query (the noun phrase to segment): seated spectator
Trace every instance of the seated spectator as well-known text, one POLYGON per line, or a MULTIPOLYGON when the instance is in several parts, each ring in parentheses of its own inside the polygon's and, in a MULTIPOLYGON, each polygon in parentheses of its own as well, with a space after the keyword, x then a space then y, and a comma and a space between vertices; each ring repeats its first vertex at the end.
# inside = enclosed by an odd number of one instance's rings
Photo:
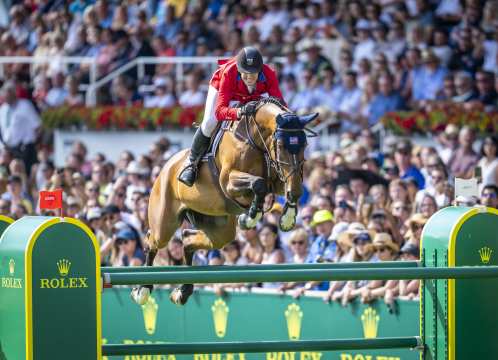
POLYGON ((475 80, 477 91, 477 101, 484 105, 484 109, 488 111, 491 110, 496 110, 498 96, 494 88, 495 79, 494 73, 480 69, 475 76, 475 80))
POLYGON ((8 179, 7 187, 7 191, 1 195, 1 199, 5 200, 10 201, 11 205, 11 211, 14 213, 15 206, 19 204, 23 206, 26 210, 27 215, 33 213, 33 205, 28 195, 24 189, 23 191, 23 185, 21 177, 17 175, 11 175, 8 179))
MULTIPOLYGON (((417 300, 419 296, 419 291, 420 281, 416 279, 410 280, 399 280, 399 299, 408 300, 417 300)), ((401 254, 400 256, 403 261, 418 261, 420 256, 420 249, 415 245, 411 243, 407 243, 402 247, 400 252, 401 254)), ((395 294, 391 292, 390 298, 392 304, 392 297, 395 294)))
POLYGON ((481 157, 477 165, 481 167, 482 175, 482 186, 490 184, 494 185, 498 185, 498 137, 487 135, 482 144, 480 153, 481 157))
MULTIPOLYGON (((375 254, 375 249, 372 240, 373 233, 364 230, 355 234, 353 238, 353 243, 354 245, 351 254, 351 260, 355 262, 359 261, 374 262, 379 261, 375 254)), ((354 299, 356 294, 352 294, 354 290, 367 285, 368 281, 363 280, 361 281, 348 281, 342 290, 334 292, 330 299, 333 301, 341 301, 342 305, 345 306, 354 299)), ((325 301, 329 301, 328 295, 330 294, 330 290, 324 299, 325 301)))
POLYGON ((431 195, 427 193, 425 193, 421 198, 420 202, 416 205, 418 205, 416 210, 417 212, 422 214, 424 217, 429 218, 438 210, 438 206, 435 198, 431 195))
POLYGON ((465 126, 459 131, 458 141, 459 145, 453 153, 448 162, 448 167, 452 175, 455 177, 467 179, 473 176, 475 167, 479 160, 478 155, 473 151, 473 146, 475 139, 475 131, 469 127, 465 126))
POLYGON ((182 107, 186 108, 191 107, 198 107, 203 106, 205 102, 206 96, 205 92, 200 90, 200 80, 198 75, 194 73, 190 73, 186 78, 185 85, 186 89, 181 95, 179 99, 179 103, 182 107))
POLYGON ((358 123, 362 92, 357 86, 356 79, 356 72, 348 69, 342 78, 342 82, 343 92, 337 108, 338 112, 337 115, 341 123, 341 129, 344 131, 356 131, 362 129, 361 124, 358 123))
POLYGON ((423 228, 427 222, 428 218, 423 215, 419 213, 415 213, 415 214, 411 216, 407 223, 408 230, 405 236, 405 244, 410 243, 417 247, 420 247, 421 236, 423 228))
MULTIPOLYGON (((374 280, 368 282, 368 284, 355 290, 352 295, 360 294, 361 302, 364 303, 369 303, 378 298, 384 298, 388 305, 392 300, 391 294, 393 291, 396 295, 398 291, 398 280, 374 280)), ((385 233, 379 233, 374 236, 373 245, 375 247, 376 255, 380 261, 392 261, 397 259, 397 254, 399 250, 399 246, 394 242, 389 234, 385 233)))
POLYGON ((80 106, 84 105, 84 99, 83 95, 79 91, 79 82, 76 77, 71 75, 66 78, 65 87, 67 90, 67 94, 64 101, 64 104, 70 106, 80 106))
POLYGON ((480 200, 481 205, 483 205, 491 208, 498 209, 498 186, 490 184, 489 185, 485 185, 483 189, 482 190, 480 200))
POLYGON ((236 239, 223 247, 221 251, 223 255, 224 261, 224 265, 247 265, 247 259, 242 256, 240 243, 236 239))
POLYGON ((46 102, 48 106, 53 107, 61 106, 65 102, 68 95, 68 90, 64 86, 65 79, 63 74, 61 72, 57 72, 52 78, 52 88, 48 92, 45 98, 45 102, 46 102))
POLYGON ((482 51, 478 51, 478 46, 472 42, 472 35, 469 27, 457 29, 456 49, 454 49, 453 54, 450 60, 449 67, 452 70, 460 70, 469 74, 474 74, 483 64, 484 59, 482 51))
POLYGON ((262 260, 263 248, 259 240, 258 233, 255 227, 254 229, 240 230, 238 232, 238 240, 240 241, 242 248, 242 256, 247 259, 249 264, 260 264, 262 260))
POLYGON ((425 188, 425 180, 419 169, 412 164, 411 159, 412 146, 411 142, 407 139, 401 141, 396 145, 395 158, 396 164, 399 170, 401 179, 415 178, 419 189, 425 188))
POLYGON ((374 97, 370 106, 370 115, 368 121, 368 126, 370 127, 376 125, 385 113, 393 111, 399 111, 404 109, 404 101, 399 93, 393 89, 393 78, 388 74, 379 77, 378 84, 379 93, 374 97))
POLYGON ((172 92, 172 84, 170 79, 162 77, 159 77, 154 80, 155 91, 154 89, 154 95, 146 97, 144 101, 144 107, 151 108, 171 108, 176 104, 176 100, 172 92))
POLYGON ((451 100, 456 103, 463 103, 471 101, 477 99, 477 95, 474 90, 474 83, 472 77, 469 73, 463 72, 458 72, 455 76, 455 81, 454 79, 455 86, 455 90, 456 94, 451 100))
POLYGON ((113 260, 113 266, 140 266, 144 264, 145 260, 145 256, 138 239, 135 233, 130 229, 125 227, 121 230, 115 235, 115 244, 119 247, 119 252, 113 260))

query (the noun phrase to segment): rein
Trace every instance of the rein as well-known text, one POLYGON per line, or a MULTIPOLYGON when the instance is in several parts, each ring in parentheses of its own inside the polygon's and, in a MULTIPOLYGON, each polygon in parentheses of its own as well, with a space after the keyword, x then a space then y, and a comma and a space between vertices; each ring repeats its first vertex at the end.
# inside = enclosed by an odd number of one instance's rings
POLYGON ((276 105, 288 113, 290 112, 283 106, 277 98, 265 98, 257 106, 255 112, 250 116, 246 116, 245 121, 246 138, 251 146, 252 147, 263 153, 265 161, 269 166, 266 166, 268 179, 271 179, 271 168, 273 168, 279 180, 284 183, 298 171, 302 171, 302 167, 304 159, 298 162, 297 155, 293 154, 291 163, 279 160, 279 147, 275 145, 277 141, 276 134, 278 132, 283 132, 287 133, 300 132, 308 133, 307 137, 314 137, 318 134, 308 127, 304 127, 303 129, 288 129, 277 127, 276 131, 272 134, 273 136, 272 145, 268 148, 260 126, 259 125, 256 120, 256 114, 259 109, 266 104, 271 103, 276 105), (258 146, 250 131, 249 122, 254 123, 257 134, 263 145, 263 148, 258 146), (292 169, 286 177, 282 168, 283 166, 288 166, 292 169), (273 158, 271 148, 273 147, 275 154, 273 158))

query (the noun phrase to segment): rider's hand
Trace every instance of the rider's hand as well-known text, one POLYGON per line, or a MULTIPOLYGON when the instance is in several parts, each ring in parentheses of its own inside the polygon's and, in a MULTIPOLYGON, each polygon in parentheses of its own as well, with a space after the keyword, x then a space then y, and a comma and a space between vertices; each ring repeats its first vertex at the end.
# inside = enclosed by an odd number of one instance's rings
POLYGON ((244 116, 251 116, 255 114, 256 110, 257 102, 255 101, 251 101, 240 107, 238 111, 238 119, 240 119, 244 116))

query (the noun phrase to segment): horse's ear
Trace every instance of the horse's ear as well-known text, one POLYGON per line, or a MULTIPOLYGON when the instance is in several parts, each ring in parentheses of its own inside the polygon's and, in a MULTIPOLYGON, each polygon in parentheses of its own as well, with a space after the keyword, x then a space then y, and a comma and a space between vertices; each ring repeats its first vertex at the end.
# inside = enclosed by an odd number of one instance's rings
POLYGON ((315 112, 315 113, 304 115, 299 116, 299 119, 300 121, 304 126, 316 119, 318 117, 319 113, 315 112))

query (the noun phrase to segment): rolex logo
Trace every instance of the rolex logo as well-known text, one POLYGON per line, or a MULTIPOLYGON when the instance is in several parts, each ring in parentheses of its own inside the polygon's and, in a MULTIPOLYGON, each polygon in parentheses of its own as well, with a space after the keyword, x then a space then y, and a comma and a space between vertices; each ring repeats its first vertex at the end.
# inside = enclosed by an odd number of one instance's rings
POLYGON ((225 302, 221 299, 217 299, 214 303, 211 308, 212 311, 215 330, 216 335, 221 338, 225 337, 226 332, 227 324, 229 309, 225 302))
POLYGON ((9 264, 9 273, 12 277, 14 275, 15 269, 15 261, 12 259, 10 259, 9 264))
POLYGON ((363 326, 364 337, 368 339, 374 338, 378 337, 377 336, 378 325, 380 318, 377 314, 376 310, 371 307, 366 308, 361 316, 361 319, 363 326))
POLYGON ((303 315, 303 313, 300 308, 296 303, 293 303, 288 306, 285 312, 285 316, 287 324, 288 334, 290 340, 297 340, 300 338, 300 334, 303 315))
POLYGON ((63 276, 63 277, 68 275, 70 269, 71 263, 66 259, 62 259, 57 262, 57 267, 60 275, 63 276))
POLYGON ((484 247, 478 250, 479 253, 481 261, 484 264, 488 264, 490 260, 493 251, 491 248, 487 247, 484 247))
POLYGON ((146 332, 150 335, 154 335, 156 328, 156 323, 158 308, 159 307, 155 300, 153 296, 150 296, 147 302, 141 306, 143 314, 144 319, 144 323, 146 332))

